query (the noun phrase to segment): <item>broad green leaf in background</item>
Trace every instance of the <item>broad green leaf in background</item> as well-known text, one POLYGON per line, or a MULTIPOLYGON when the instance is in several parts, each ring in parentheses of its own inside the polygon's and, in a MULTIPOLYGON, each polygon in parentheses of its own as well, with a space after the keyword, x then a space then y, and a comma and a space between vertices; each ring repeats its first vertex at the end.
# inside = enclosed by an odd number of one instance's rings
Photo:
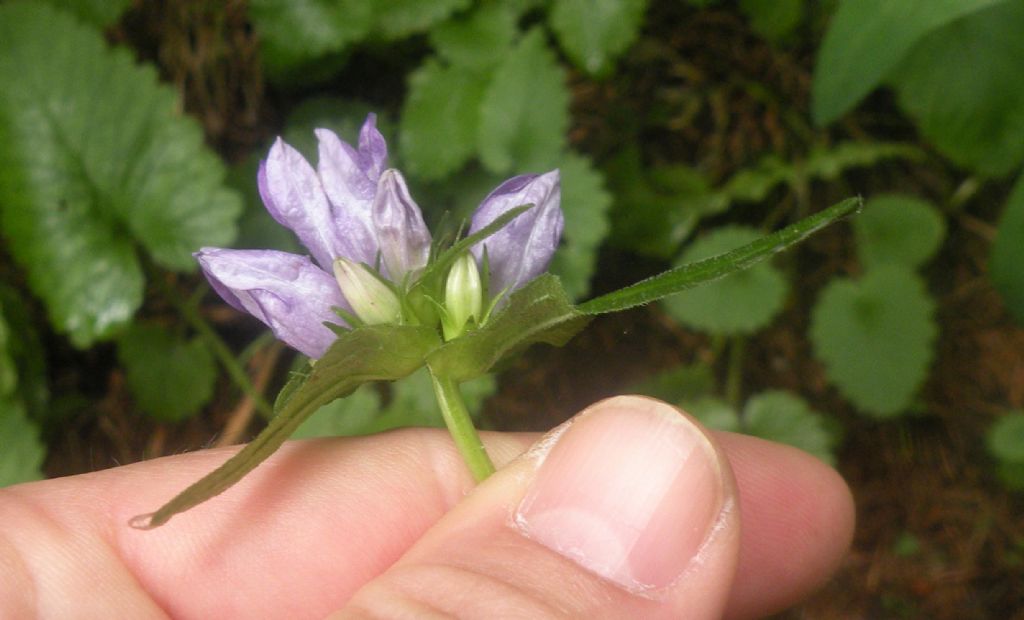
POLYGON ((990 175, 1001 176, 1020 166, 1024 158, 1024 84, 1021 60, 1024 56, 1024 2, 1016 0, 998 4, 936 29, 920 41, 888 80, 897 90, 900 105, 914 118, 925 137, 953 161, 990 175))
POLYGON ((695 363, 676 366, 645 378, 638 383, 631 385, 627 391, 631 393, 642 394, 668 402, 676 404, 681 404, 695 400, 712 392, 715 388, 715 378, 710 365, 702 363, 695 363))
POLYGON ((179 422, 199 412, 212 396, 217 374, 217 368, 212 354, 200 338, 184 341, 161 326, 135 324, 118 338, 118 358, 126 372, 128 385, 140 410, 163 422, 179 422))
POLYGON ((995 287, 1001 295, 1008 309, 1018 322, 1024 323, 1024 176, 1020 176, 1008 199, 1000 220, 996 238, 992 246, 990 260, 990 277, 995 287))
POLYGON ((549 23, 563 49, 577 66, 592 75, 605 75, 610 71, 616 58, 628 48, 638 36, 647 5, 647 0, 554 0, 549 15, 549 23))
POLYGON ((461 168, 476 152, 478 131, 480 123, 480 108, 489 76, 455 65, 446 66, 435 59, 430 59, 410 75, 408 93, 403 104, 399 145, 404 162, 409 172, 425 179, 436 179, 444 177, 461 168))
POLYGON ((860 409, 877 417, 892 417, 905 411, 926 378, 933 356, 938 329, 934 317, 935 305, 921 278, 903 266, 881 265, 870 270, 859 280, 835 279, 824 289, 812 313, 810 335, 816 355, 824 362, 828 377, 850 401, 860 409))
POLYGON ((47 3, 58 9, 62 9, 72 13, 80 19, 95 27, 104 28, 118 19, 131 4, 131 0, 46 0, 47 3))
POLYGON ((486 70, 500 63, 511 47, 518 33, 515 13, 504 4, 492 3, 479 6, 467 15, 458 17, 441 24, 432 29, 429 34, 430 42, 439 55, 453 65, 476 70, 486 70))
POLYGON ((40 468, 45 457, 45 448, 39 438, 39 431, 27 416, 24 405, 18 395, 18 371, 14 357, 9 350, 13 339, 4 315, 4 308, 0 304, 0 487, 41 478, 42 473, 40 468))
POLYGON ((33 310, 22 293, 13 287, 0 283, 0 322, 6 322, 6 342, 0 345, 0 359, 6 354, 8 362, 0 363, 0 393, 4 393, 4 363, 10 364, 8 369, 16 375, 16 398, 24 403, 26 410, 31 418, 45 423, 53 419, 57 414, 56 408, 50 406, 50 393, 47 374, 46 352, 37 329, 38 317, 33 317, 33 310))
POLYGON ((821 414, 812 410, 806 402, 795 394, 781 390, 771 390, 752 396, 745 405, 742 417, 743 432, 765 439, 791 445, 816 456, 830 465, 835 465, 835 457, 833 453, 834 441, 825 425, 821 414))
POLYGON ((570 299, 578 299, 586 295, 596 266, 598 248, 608 232, 609 227, 608 212, 612 199, 610 194, 605 190, 603 178, 586 157, 568 152, 559 165, 561 177, 561 205, 565 220, 562 242, 554 256, 549 270, 559 277, 570 299))
POLYGON ((1024 489, 1024 412, 1018 411, 1011 411, 999 418, 990 428, 985 437, 989 452, 997 459, 997 468, 1000 477, 1009 488, 1020 491, 1024 489))
POLYGON ((720 212, 728 206, 728 201, 714 192, 706 178, 693 168, 683 165, 644 166, 638 148, 628 147, 622 150, 606 164, 605 168, 614 201, 611 213, 611 242, 618 247, 649 256, 666 259, 674 255, 702 217, 720 212))
MULTIPOLYGON (((1007 0, 843 0, 833 18, 818 53, 812 87, 812 113, 817 124, 824 125, 839 118, 882 82, 885 78, 924 36, 947 23, 984 8, 1002 3, 1007 0)), ((976 66, 982 72, 981 65, 976 66)))
POLYGON ((883 264, 897 264, 913 269, 920 267, 934 256, 941 244, 945 234, 945 221, 940 213, 929 203, 913 196, 893 194, 874 197, 867 202, 861 215, 852 221, 857 243, 857 251, 862 264, 868 268, 883 264))
MULTIPOLYGON (((716 282, 688 290, 667 298, 662 303, 669 315, 687 326, 716 334, 749 333, 767 325, 782 308, 788 289, 786 280, 778 270, 765 263, 731 275, 716 282)), ((754 229, 735 226, 719 227, 689 246, 677 261, 677 265, 684 265, 727 252, 757 239, 762 235, 754 229)))
POLYGON ((777 42, 782 40, 792 34, 803 18, 805 0, 740 0, 740 8, 747 14, 754 29, 770 40, 777 42))
POLYGON ((373 14, 373 34, 387 40, 397 39, 429 30, 432 26, 441 22, 457 11, 468 8, 472 4, 472 0, 361 0, 365 4, 372 6, 373 14))
POLYGON ((555 167, 565 146, 569 122, 569 93, 565 83, 565 73, 546 43, 543 31, 535 28, 522 37, 497 68, 482 102, 478 140, 481 161, 492 172, 502 174, 517 172, 543 172, 555 167))
POLYGON ((15 260, 27 271, 30 287, 46 304, 52 323, 81 348, 109 335, 132 316, 142 299, 143 279, 135 245, 143 246, 157 263, 172 269, 194 269, 191 252, 203 245, 228 245, 234 239, 239 203, 237 195, 222 186, 223 168, 218 158, 204 148, 198 124, 179 115, 176 92, 157 83, 155 70, 137 67, 129 51, 108 49, 99 33, 43 4, 16 2, 0 5, 0 130, 0 205, 3 231, 15 260))
POLYGON ((363 385, 346 397, 335 400, 322 406, 300 425, 291 436, 292 439, 359 435, 363 429, 370 428, 380 413, 381 406, 380 397, 373 385, 363 385))
POLYGON ((271 75, 284 75, 298 67, 302 67, 321 57, 340 52, 353 43, 360 41, 368 35, 373 24, 374 3, 363 0, 249 0, 249 16, 261 40, 264 64, 271 75))
POLYGON ((706 396, 682 403, 682 408, 693 416, 708 428, 732 432, 742 432, 742 427, 740 417, 734 408, 724 401, 715 397, 706 396))

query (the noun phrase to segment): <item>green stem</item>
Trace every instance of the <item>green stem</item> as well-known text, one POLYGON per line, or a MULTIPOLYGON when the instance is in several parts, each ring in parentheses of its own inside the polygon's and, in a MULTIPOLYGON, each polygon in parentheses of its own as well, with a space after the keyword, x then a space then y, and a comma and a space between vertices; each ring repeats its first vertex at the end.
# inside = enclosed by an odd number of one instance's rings
POLYGON ((432 381, 436 398, 448 429, 463 459, 477 482, 481 482, 495 472, 495 468, 485 449, 462 399, 458 386, 452 379, 438 376, 431 372, 432 381))
POLYGON ((730 353, 728 362, 725 391, 726 400, 737 412, 740 411, 741 398, 742 394, 742 365, 745 347, 745 338, 742 336, 732 336, 730 344, 730 353))

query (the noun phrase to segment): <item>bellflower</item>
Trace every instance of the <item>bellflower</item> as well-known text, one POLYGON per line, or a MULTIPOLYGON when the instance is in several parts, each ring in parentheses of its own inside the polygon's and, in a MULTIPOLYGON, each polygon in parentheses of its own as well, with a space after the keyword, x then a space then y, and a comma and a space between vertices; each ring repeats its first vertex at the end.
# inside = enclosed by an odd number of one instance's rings
MULTIPOLYGON (((404 310, 403 299, 427 264, 432 238, 400 172, 387 168, 387 144, 376 127, 376 116, 370 113, 360 130, 357 147, 350 146, 329 130, 317 128, 318 160, 315 170, 299 152, 279 138, 260 165, 257 178, 260 195, 269 213, 276 221, 294 232, 313 258, 271 250, 244 250, 203 248, 194 255, 210 283, 226 302, 267 324, 279 339, 314 359, 321 357, 337 337, 328 324, 347 327, 341 316, 355 316, 367 324, 417 322, 419 318, 404 310)), ((459 260, 457 278, 472 283, 473 272, 464 260, 472 260, 481 269, 486 254, 490 276, 488 293, 475 293, 495 300, 521 286, 545 270, 558 243, 563 228, 558 170, 541 175, 520 176, 507 180, 486 197, 471 218, 470 234, 478 231, 509 210, 528 203, 535 205, 496 233, 472 247, 472 259, 459 260)), ((464 291, 456 296, 469 310, 453 308, 462 321, 478 320, 483 300, 468 299, 464 291)), ((439 302, 446 291, 432 293, 439 302)))

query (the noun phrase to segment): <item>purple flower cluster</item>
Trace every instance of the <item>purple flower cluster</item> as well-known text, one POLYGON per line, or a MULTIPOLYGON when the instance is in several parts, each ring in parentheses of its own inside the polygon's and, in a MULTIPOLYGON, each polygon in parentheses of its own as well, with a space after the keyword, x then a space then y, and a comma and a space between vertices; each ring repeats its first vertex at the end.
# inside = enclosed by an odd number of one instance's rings
MULTIPOLYGON (((207 279, 226 302, 267 324, 279 339, 312 358, 322 357, 337 335, 324 324, 344 325, 334 307, 356 315, 366 322, 399 322, 416 320, 402 315, 397 300, 425 268, 430 254, 431 236, 400 172, 387 168, 387 146, 371 113, 362 126, 356 149, 327 129, 316 130, 319 146, 317 169, 313 168, 298 151, 278 138, 258 170, 258 185, 263 202, 274 219, 294 232, 313 258, 279 251, 203 248, 195 255, 207 279)), ((523 175, 506 180, 485 198, 471 218, 469 235, 481 229, 512 208, 526 204, 535 205, 499 231, 471 248, 479 269, 485 251, 490 272, 488 299, 513 291, 544 271, 559 241, 563 227, 558 170, 539 175, 523 175)))

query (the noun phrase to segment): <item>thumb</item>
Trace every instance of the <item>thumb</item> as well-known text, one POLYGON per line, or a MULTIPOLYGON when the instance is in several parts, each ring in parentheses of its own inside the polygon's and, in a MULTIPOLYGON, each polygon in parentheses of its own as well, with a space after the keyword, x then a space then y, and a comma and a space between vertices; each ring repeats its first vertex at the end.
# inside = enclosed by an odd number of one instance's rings
POLYGON ((532 449, 480 485, 424 535, 395 565, 360 589, 338 617, 526 617, 719 618, 724 611, 737 562, 739 543, 739 515, 734 482, 726 460, 709 435, 689 417, 658 401, 636 397, 616 397, 595 404, 537 443, 532 449))

